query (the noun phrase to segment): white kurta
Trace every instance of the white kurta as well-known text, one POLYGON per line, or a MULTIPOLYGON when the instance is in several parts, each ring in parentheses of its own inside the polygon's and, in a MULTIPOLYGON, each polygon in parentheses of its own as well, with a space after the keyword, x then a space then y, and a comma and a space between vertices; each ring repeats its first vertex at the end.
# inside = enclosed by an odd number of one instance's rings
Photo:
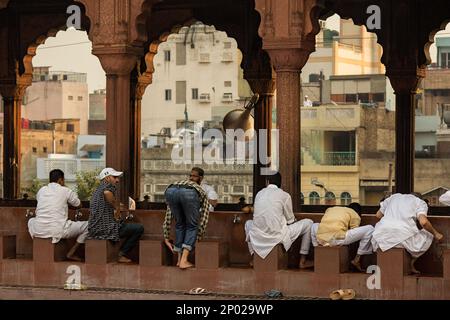
MULTIPOLYGON (((213 187, 207 184, 202 182, 201 185, 201 187, 205 192, 207 194, 208 200, 218 200, 218 195, 213 187)), ((214 211, 214 208, 210 203, 209 208, 209 212, 214 211)))
POLYGON ((447 206, 450 206, 450 190, 449 190, 439 197, 439 201, 443 204, 447 206))
POLYGON ((433 240, 433 235, 429 232, 423 229, 419 230, 417 226, 417 218, 421 215, 427 216, 428 205, 424 201, 410 194, 400 194, 398 193, 391 196, 380 203, 380 210, 383 215, 382 219, 375 225, 375 229, 372 235, 372 245, 375 252, 379 247, 383 252, 394 247, 403 247, 415 257, 425 252, 430 246, 433 240))
POLYGON ((255 198, 254 206, 253 223, 252 228, 249 229, 246 241, 250 242, 255 252, 264 259, 278 243, 282 243, 287 252, 291 246, 293 241, 290 236, 288 225, 294 222, 295 218, 292 207, 292 201, 290 195, 275 185, 270 185, 258 192, 255 198))
POLYGON ((52 238, 52 242, 56 243, 60 240, 70 227, 71 222, 68 218, 68 204, 76 207, 80 205, 80 201, 76 193, 71 190, 56 183, 50 183, 39 190, 36 196, 37 202, 36 217, 29 220, 28 226, 31 237, 48 238, 52 238))

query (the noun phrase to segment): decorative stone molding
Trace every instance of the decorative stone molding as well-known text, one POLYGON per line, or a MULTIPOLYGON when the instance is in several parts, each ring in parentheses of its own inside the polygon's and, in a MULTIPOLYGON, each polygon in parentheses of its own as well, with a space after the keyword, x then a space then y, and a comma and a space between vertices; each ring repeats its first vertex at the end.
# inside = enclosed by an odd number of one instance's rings
POLYGON ((6 8, 8 5, 10 1, 11 0, 0 0, 0 10, 6 8))
POLYGON ((145 23, 147 17, 150 13, 152 5, 159 0, 76 0, 84 5, 86 9, 86 15, 91 19, 91 29, 89 33, 89 37, 93 43, 93 51, 95 51, 98 47, 116 45, 142 46, 147 39, 145 23))

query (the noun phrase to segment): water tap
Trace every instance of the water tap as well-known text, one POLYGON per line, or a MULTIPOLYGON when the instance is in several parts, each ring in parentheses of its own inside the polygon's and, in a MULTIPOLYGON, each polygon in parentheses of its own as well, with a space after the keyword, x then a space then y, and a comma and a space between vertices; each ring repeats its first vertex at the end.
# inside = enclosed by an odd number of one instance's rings
POLYGON ((75 213, 75 217, 74 215, 75 221, 78 221, 83 215, 80 209, 77 209, 75 213))
POLYGON ((35 216, 35 212, 34 212, 29 209, 27 209, 26 212, 26 218, 31 218, 35 216))

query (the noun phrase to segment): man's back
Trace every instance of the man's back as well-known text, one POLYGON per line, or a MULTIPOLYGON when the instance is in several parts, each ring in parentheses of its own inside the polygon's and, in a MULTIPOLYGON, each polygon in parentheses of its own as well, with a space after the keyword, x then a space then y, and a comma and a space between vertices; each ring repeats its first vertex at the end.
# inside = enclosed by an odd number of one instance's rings
POLYGON ((76 194, 66 187, 61 186, 57 183, 50 183, 50 184, 41 188, 38 192, 36 198, 37 200, 36 217, 38 220, 47 221, 66 221, 68 217, 68 201, 71 205, 78 206, 80 202, 76 194))
POLYGON ((57 183, 50 183, 50 184, 41 188, 38 192, 36 197, 37 201, 36 214, 36 218, 30 220, 29 227, 30 235, 44 238, 49 237, 58 237, 62 231, 65 224, 68 218, 68 203, 74 206, 80 206, 80 201, 75 192, 57 183))
POLYGON ((269 231, 275 230, 279 232, 286 224, 294 222, 295 218, 292 211, 292 203, 290 195, 281 189, 274 185, 270 185, 260 191, 259 191, 255 198, 253 219, 256 227, 264 231, 269 231))
POLYGON ((321 242, 329 242, 333 239, 344 239, 347 231, 351 229, 359 226, 361 220, 357 213, 353 209, 345 207, 336 206, 328 208, 323 216, 319 225, 317 235, 317 239, 321 242))
POLYGON ((391 196, 380 203, 380 210, 383 215, 383 219, 387 219, 392 220, 401 221, 405 222, 410 225, 415 225, 418 213, 422 213, 426 215, 428 207, 424 201, 411 194, 402 194, 398 193, 391 196))

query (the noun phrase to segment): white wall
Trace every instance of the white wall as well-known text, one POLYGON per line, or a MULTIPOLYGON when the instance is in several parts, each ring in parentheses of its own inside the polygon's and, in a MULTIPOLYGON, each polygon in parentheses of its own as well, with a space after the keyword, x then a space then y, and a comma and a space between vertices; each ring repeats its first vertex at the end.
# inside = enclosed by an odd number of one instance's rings
POLYGON ((189 120, 211 120, 212 110, 215 106, 229 106, 229 110, 236 108, 236 102, 226 103, 222 101, 223 93, 232 93, 233 100, 238 99, 238 90, 239 68, 242 56, 238 52, 236 40, 228 37, 225 32, 218 31, 210 26, 198 25, 192 27, 187 36, 188 27, 182 28, 179 33, 170 35, 167 41, 160 44, 157 54, 154 59, 155 70, 152 84, 147 88, 142 101, 142 136, 159 133, 162 127, 170 127, 173 133, 176 128, 176 119, 181 120, 185 118, 184 112, 185 104, 176 104, 176 81, 186 81, 186 100, 189 120), (176 43, 183 44, 186 38, 186 65, 176 65, 176 43), (201 103, 197 100, 192 100, 192 88, 198 88, 199 98, 202 93, 210 93, 210 103, 201 103), (232 62, 222 62, 223 52, 231 53, 233 58, 232 62), (209 54, 210 63, 199 63, 200 54, 209 54), (172 89, 172 101, 165 101, 165 89, 172 89), (171 61, 165 61, 163 53, 170 49, 171 61), (225 49, 224 42, 231 42, 231 48, 225 49), (224 81, 231 81, 231 87, 224 87, 224 81), (190 48, 193 39, 194 48, 190 48), (193 27, 196 33, 193 38, 193 27))

